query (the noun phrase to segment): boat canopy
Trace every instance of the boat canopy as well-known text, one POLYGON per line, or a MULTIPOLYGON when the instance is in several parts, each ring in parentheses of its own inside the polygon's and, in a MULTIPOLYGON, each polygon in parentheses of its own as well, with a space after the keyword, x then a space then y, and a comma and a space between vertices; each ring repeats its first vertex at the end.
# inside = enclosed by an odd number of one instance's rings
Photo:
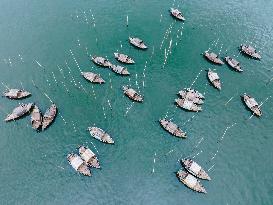
POLYGON ((186 178, 184 179, 185 183, 191 187, 193 187, 198 183, 197 179, 193 176, 189 174, 188 174, 186 178))
POLYGON ((212 81, 220 79, 219 78, 218 74, 213 72, 211 72, 210 75, 210 80, 212 81))
POLYGON ((94 156, 96 155, 89 149, 86 149, 84 153, 82 153, 81 157, 82 155, 82 158, 86 161, 88 161, 94 156))
POLYGON ((196 163, 197 162, 192 162, 191 167, 190 165, 190 170, 194 173, 199 173, 201 169, 201 166, 196 163))
POLYGON ((182 106, 186 109, 190 109, 189 110, 192 108, 193 102, 194 101, 190 101, 186 100, 185 102, 184 100, 184 105, 182 106))
POLYGON ((82 159, 78 156, 73 156, 75 157, 71 160, 71 164, 72 166, 75 170, 79 170, 77 169, 84 163, 82 159))

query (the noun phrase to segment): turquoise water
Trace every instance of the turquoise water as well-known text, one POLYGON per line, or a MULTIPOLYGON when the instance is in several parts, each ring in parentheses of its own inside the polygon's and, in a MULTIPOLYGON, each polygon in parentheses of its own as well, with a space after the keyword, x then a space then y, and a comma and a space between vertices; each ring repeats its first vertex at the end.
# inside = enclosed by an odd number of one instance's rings
MULTIPOLYGON (((105 1, 63 0, 57 1, 1 0, 0 5, 1 24, 0 43, 1 92, 5 90, 5 86, 12 88, 24 88, 32 93, 32 97, 22 100, 22 102, 35 102, 43 112, 51 105, 50 99, 56 103, 59 109, 58 117, 52 126, 44 132, 37 133, 31 129, 29 116, 12 123, 0 123, 1 130, 0 197, 1 204, 187 204, 195 205, 204 204, 212 205, 227 204, 257 204, 268 205, 273 204, 272 149, 272 82, 272 19, 273 1, 195 1, 105 1), (174 172, 180 168, 179 158, 191 156, 204 167, 212 178, 210 182, 202 182, 209 193, 205 195, 192 192, 178 181, 174 172), (76 174, 65 159, 68 152, 75 152, 79 144, 85 144, 98 154, 102 170, 92 170, 93 176, 89 178, 76 174), (111 61, 116 63, 112 53, 117 50, 121 51, 135 58, 136 64, 128 66, 131 77, 119 77, 107 69, 99 68, 89 61, 89 55, 107 56, 111 61), (182 88, 191 86, 194 81, 193 88, 205 93, 206 98, 202 113, 195 114, 183 111, 174 105, 175 94, 182 88), (200 54, 209 48, 223 57, 227 54, 236 57, 242 64, 244 72, 240 74, 231 70, 226 66, 215 66, 206 61, 200 54), (187 132, 188 138, 183 140, 171 136, 160 127, 157 120, 167 115, 187 132), (245 92, 253 95, 258 102, 265 102, 262 106, 263 115, 260 119, 252 117, 241 101, 240 94, 245 92), (104 129, 111 134, 115 141, 115 145, 105 145, 91 138, 85 128, 94 124, 104 129), (130 84, 142 93, 145 99, 143 104, 133 103, 122 94, 121 85, 130 84), (240 54, 237 47, 242 43, 253 44, 263 57, 261 61, 252 60, 240 54), (205 70, 209 68, 216 69, 222 80, 222 92, 217 91, 207 82, 205 70), (103 85, 91 85, 80 76, 80 70, 100 73, 107 82, 103 85), (127 40, 129 35, 141 37, 150 48, 146 51, 138 50, 129 45, 127 40), (173 5, 182 9, 186 19, 185 23, 177 22, 169 16, 168 9, 173 5), (168 57, 164 67, 165 49, 168 57), (126 27, 126 18, 127 14, 130 26, 126 27), (169 51, 169 46, 172 39, 172 45, 169 51)), ((1 114, 2 120, 19 102, 1 98, 0 102, 1 114)))

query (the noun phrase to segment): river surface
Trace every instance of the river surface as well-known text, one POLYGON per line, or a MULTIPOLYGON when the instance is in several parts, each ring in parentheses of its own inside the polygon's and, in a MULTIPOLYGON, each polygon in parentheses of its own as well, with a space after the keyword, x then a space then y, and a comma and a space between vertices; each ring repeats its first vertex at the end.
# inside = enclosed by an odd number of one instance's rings
POLYGON ((0 5, 0 88, 2 93, 7 88, 24 88, 32 93, 32 97, 19 101, 0 98, 0 118, 4 119, 19 102, 35 102, 43 112, 54 102, 58 106, 59 112, 55 121, 46 131, 37 133, 31 128, 29 115, 15 122, 0 122, 0 151, 1 155, 0 170, 0 204, 83 204, 102 205, 106 204, 207 205, 273 205, 273 153, 272 148, 273 118, 273 71, 272 57, 273 51, 273 24, 272 19, 273 1, 237 0, 224 1, 214 0, 170 1, 148 0, 99 0, 46 0, 1 0, 0 5), (201 181, 209 194, 201 194, 193 192, 176 179, 175 172, 181 168, 179 158, 192 157, 211 175, 212 181, 201 181), (66 155, 71 152, 77 152, 77 147, 82 144, 91 148, 97 155, 102 166, 101 170, 92 169, 92 177, 85 177, 75 172, 66 160, 66 155), (111 62, 118 64, 113 55, 117 50, 133 57, 137 63, 126 66, 131 74, 128 78, 119 76, 109 70, 95 66, 90 60, 90 55, 106 56, 111 62), (175 106, 174 101, 179 90, 190 86, 205 94, 205 102, 200 113, 187 112, 175 106), (208 48, 223 57, 231 55, 241 62, 244 72, 238 73, 230 69, 227 65, 220 66, 212 65, 200 55, 208 48), (157 120, 163 117, 170 118, 188 133, 187 139, 179 139, 172 136, 161 128, 157 120), (253 96, 262 106, 263 116, 259 118, 252 116, 239 97, 246 92, 253 96), (107 131, 115 141, 115 145, 104 144, 92 138, 85 129, 93 124, 107 131), (130 85, 144 95, 144 103, 134 103, 124 96, 121 89, 122 85, 130 85), (243 43, 253 45, 262 55, 261 61, 251 59, 241 54, 237 48, 243 43), (106 82, 103 86, 89 83, 80 76, 80 71, 90 71, 101 74, 106 82), (220 92, 211 86, 206 77, 206 72, 209 68, 214 69, 220 76, 223 88, 220 92), (143 39, 149 47, 146 51, 136 49, 128 44, 128 36, 137 36, 143 39), (169 15, 168 9, 173 6, 181 9, 187 20, 183 23, 176 21, 169 15))

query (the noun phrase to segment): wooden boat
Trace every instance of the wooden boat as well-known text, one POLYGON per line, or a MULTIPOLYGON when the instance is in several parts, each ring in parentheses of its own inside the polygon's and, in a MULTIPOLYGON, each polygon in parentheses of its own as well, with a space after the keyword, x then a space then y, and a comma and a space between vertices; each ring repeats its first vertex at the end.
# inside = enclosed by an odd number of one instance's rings
POLYGON ((33 103, 29 103, 27 104, 21 104, 17 107, 13 109, 12 113, 8 115, 5 119, 6 123, 8 121, 15 120, 29 113, 34 104, 33 103))
POLYGON ((38 107, 39 106, 34 105, 34 108, 32 109, 31 116, 31 124, 33 129, 38 130, 39 130, 39 129, 42 125, 42 120, 43 118, 41 113, 38 107))
POLYGON ((180 170, 177 172, 177 176, 180 181, 185 185, 191 189, 197 192, 203 193, 207 193, 205 189, 198 179, 189 173, 186 172, 182 170, 180 170))
POLYGON ((181 160, 181 163, 188 172, 197 177, 201 179, 207 180, 211 180, 211 179, 208 174, 203 170, 205 169, 202 169, 202 167, 192 160, 190 159, 185 159, 181 160))
POLYGON ((221 65, 225 63, 217 56, 219 55, 216 55, 216 54, 212 52, 210 53, 207 51, 205 51, 204 54, 205 57, 210 61, 216 64, 221 65))
POLYGON ((144 44, 143 40, 142 40, 138 38, 133 37, 129 37, 129 42, 136 47, 142 49, 147 49, 148 47, 144 44))
POLYGON ((242 97, 246 105, 256 116, 260 117, 262 114, 262 112, 256 100, 252 97, 250 95, 244 94, 242 97))
POLYGON ((188 93, 189 92, 193 94, 195 94, 193 95, 197 98, 204 99, 206 98, 202 95, 204 94, 202 94, 196 90, 189 88, 184 88, 184 90, 179 91, 179 95, 181 95, 183 97, 182 95, 184 95, 188 93))
POLYGON ((80 146, 79 151, 79 153, 81 157, 87 164, 88 165, 92 167, 100 169, 98 168, 100 168, 100 164, 95 154, 88 148, 84 146, 80 146))
POLYGON ((115 58, 119 61, 123 63, 130 64, 134 64, 135 63, 133 59, 127 55, 119 53, 114 53, 115 58))
POLYGON ((243 71, 240 66, 240 63, 235 59, 228 56, 226 57, 225 58, 225 59, 229 66, 233 68, 235 71, 242 72, 243 71))
POLYGON ((208 78, 210 82, 211 82, 214 87, 220 90, 221 90, 221 84, 220 79, 217 73, 212 71, 209 69, 208 72, 208 78))
POLYGON ((42 130, 45 130, 54 120, 57 114, 57 108, 55 104, 53 104, 50 106, 51 107, 47 109, 43 117, 42 130))
POLYGON ((242 52, 251 57, 255 59, 261 59, 261 55, 256 51, 256 49, 249 45, 244 45, 242 43, 240 47, 242 52))
POLYGON ((99 74, 97 74, 90 72, 81 72, 81 74, 84 78, 93 83, 97 83, 101 84, 106 82, 101 78, 99 74))
POLYGON ((169 120, 165 119, 160 119, 159 121, 162 127, 170 133, 175 136, 181 138, 186 138, 186 133, 181 130, 177 125, 169 120))
POLYGON ((24 90, 16 89, 11 89, 7 90, 5 93, 4 91, 4 96, 11 99, 20 99, 25 98, 31 95, 31 93, 24 90))
POLYGON ((70 165, 78 172, 86 176, 91 176, 91 173, 87 165, 81 158, 81 157, 76 154, 72 153, 71 153, 67 155, 67 159, 70 165))
POLYGON ((202 111, 202 108, 199 106, 193 103, 193 101, 191 101, 183 99, 176 99, 175 101, 179 107, 183 108, 183 109, 191 111, 196 112, 202 111))
POLYGON ((135 101, 138 102, 143 102, 143 97, 139 94, 133 89, 128 87, 129 86, 123 86, 123 90, 125 95, 129 97, 130 99, 135 101))
POLYGON ((111 69, 116 73, 122 75, 129 75, 130 74, 127 69, 127 68, 117 65, 111 65, 111 69))
POLYGON ((170 8, 170 12, 172 16, 181 21, 185 21, 185 18, 182 14, 178 9, 170 8))
POLYGON ((94 63, 100 66, 105 67, 110 67, 111 65, 110 61, 102 57, 93 56, 91 59, 94 63))
POLYGON ((92 137, 95 137, 93 138, 97 139, 102 142, 109 144, 114 144, 114 140, 112 139, 110 135, 100 128, 96 127, 88 127, 88 129, 92 137))
POLYGON ((199 104, 199 105, 204 103, 204 101, 196 95, 196 93, 184 90, 181 91, 180 90, 178 94, 182 97, 181 98, 187 99, 185 100, 193 101, 193 103, 198 104, 199 104))

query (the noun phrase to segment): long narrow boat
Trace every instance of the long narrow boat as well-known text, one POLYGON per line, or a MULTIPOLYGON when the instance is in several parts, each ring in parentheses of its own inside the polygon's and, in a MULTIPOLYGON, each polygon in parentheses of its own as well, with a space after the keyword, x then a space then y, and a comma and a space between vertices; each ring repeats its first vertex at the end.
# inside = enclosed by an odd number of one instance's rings
POLYGON ((6 122, 13 120, 15 120, 29 113, 34 104, 35 103, 29 103, 27 104, 21 104, 17 107, 13 109, 12 113, 8 115, 5 119, 6 122))
POLYGON ((217 73, 212 71, 209 69, 208 72, 208 78, 210 82, 211 82, 214 87, 220 90, 221 90, 221 85, 220 78, 217 73))
POLYGON ((84 146, 80 146, 79 149, 79 153, 81 157, 87 164, 88 165, 95 168, 99 169, 100 168, 100 164, 95 154, 88 148, 84 146))
POLYGON ((31 95, 31 93, 27 91, 18 89, 11 89, 7 90, 5 93, 4 91, 4 96, 11 99, 20 99, 25 98, 31 95))
POLYGON ((205 189, 198 179, 189 173, 186 172, 182 170, 179 170, 176 175, 177 175, 178 179, 185 185, 191 189, 197 192, 203 193, 207 193, 205 189))
POLYGON ((177 10, 179 9, 170 8, 170 12, 172 16, 181 21, 185 21, 185 17, 182 15, 181 11, 177 10))
POLYGON ((55 104, 53 104, 50 106, 51 107, 47 109, 43 117, 42 130, 45 130, 54 120, 57 114, 57 108, 55 104))
POLYGON ((88 127, 88 131, 90 132, 91 136, 100 141, 104 143, 110 144, 114 144, 114 140, 112 139, 110 135, 100 128, 96 127, 88 127))
POLYGON ((127 69, 128 68, 122 67, 124 66, 115 65, 111 65, 111 69, 116 73, 120 75, 130 75, 130 74, 127 69))
POLYGON ((129 97, 130 99, 135 101, 138 102, 143 102, 143 97, 133 89, 128 87, 129 86, 123 86, 123 90, 125 95, 129 97))
POLYGON ((242 52, 251 57, 255 59, 261 60, 259 59, 261 59, 261 55, 256 51, 256 49, 249 45, 247 45, 241 44, 241 45, 240 47, 242 52))
POLYGON ((196 112, 202 111, 202 108, 193 103, 193 101, 191 101, 183 99, 176 99, 175 101, 179 107, 180 107, 186 110, 196 112))
POLYGON ((182 130, 174 123, 169 120, 168 120, 164 118, 165 119, 160 119, 159 121, 162 127, 171 134, 177 137, 182 138, 186 138, 186 133, 182 130))
POLYGON ((119 53, 114 53, 115 58, 119 61, 123 63, 130 64, 134 64, 135 62, 132 58, 127 55, 119 53))
POLYGON ((180 90, 178 94, 182 97, 181 98, 187 99, 185 100, 193 101, 193 103, 198 104, 200 105, 204 103, 204 101, 200 98, 193 92, 189 92, 189 91, 182 90, 181 92, 180 90))
POLYGON ((70 165, 78 172, 86 176, 91 176, 91 173, 87 165, 81 158, 81 157, 76 154, 72 153, 71 153, 67 155, 67 159, 70 165))
POLYGON ((93 83, 96 83, 100 84, 105 83, 105 82, 103 78, 101 78, 99 74, 97 74, 90 72, 81 72, 81 75, 87 80, 93 83))
POLYGON ((111 66, 111 62, 105 58, 102 57, 92 56, 91 60, 96 64, 103 67, 110 67, 111 66))
POLYGON ((135 37, 129 37, 129 42, 136 47, 142 49, 147 49, 148 48, 143 41, 143 40, 140 39, 135 37))
POLYGON ((217 54, 216 56, 216 54, 212 52, 210 53, 207 51, 205 51, 204 54, 205 57, 210 61, 214 63, 219 65, 223 65, 224 63, 218 56, 217 54))
POLYGON ((199 92, 198 91, 191 88, 184 88, 183 90, 179 91, 179 95, 181 95, 181 97, 182 97, 188 93, 188 92, 194 94, 194 95, 196 98, 205 99, 204 95, 199 92))
POLYGON ((38 107, 39 106, 34 105, 34 108, 32 109, 31 116, 31 124, 33 129, 38 130, 39 130, 39 129, 42 125, 42 120, 43 118, 41 113, 38 107))
POLYGON ((202 167, 195 162, 191 159, 185 159, 181 160, 182 167, 183 165, 187 171, 193 175, 201 179, 207 180, 211 180, 211 178, 209 176, 202 167))
POLYGON ((242 97, 246 105, 256 116, 260 117, 262 114, 262 112, 256 100, 252 97, 250 95, 244 94, 242 97))
POLYGON ((229 66, 235 70, 236 71, 240 72, 244 71, 242 70, 239 62, 235 59, 228 56, 226 57, 225 58, 225 59, 229 66))

